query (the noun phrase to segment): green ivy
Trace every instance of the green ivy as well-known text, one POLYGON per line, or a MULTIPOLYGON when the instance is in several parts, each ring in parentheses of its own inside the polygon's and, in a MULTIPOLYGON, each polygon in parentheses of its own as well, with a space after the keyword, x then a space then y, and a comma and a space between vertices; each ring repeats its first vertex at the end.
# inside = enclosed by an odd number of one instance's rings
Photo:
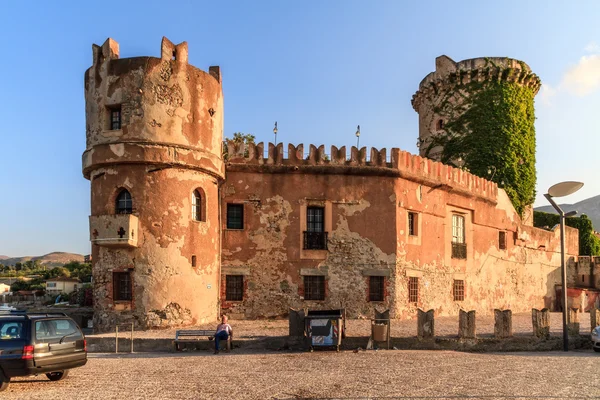
MULTIPOLYGON (((463 166, 476 175, 493 180, 505 189, 518 213, 522 215, 525 208, 533 203, 535 196, 536 173, 535 166, 534 91, 517 83, 491 80, 483 82, 472 82, 454 86, 454 90, 449 90, 434 109, 445 121, 444 133, 435 136, 429 144, 426 153, 437 146, 443 146, 441 161, 450 165, 460 157, 465 162, 463 166)), ((491 75, 511 74, 511 71, 502 72, 498 69, 491 75)))
MULTIPOLYGON (((592 256, 596 256, 600 255, 600 239, 594 235, 594 231, 592 222, 585 214, 580 217, 572 217, 566 218, 565 223, 568 226, 579 229, 579 255, 592 256)), ((560 223, 560 217, 556 214, 534 211, 534 226, 541 228, 547 227, 551 228, 560 223)))

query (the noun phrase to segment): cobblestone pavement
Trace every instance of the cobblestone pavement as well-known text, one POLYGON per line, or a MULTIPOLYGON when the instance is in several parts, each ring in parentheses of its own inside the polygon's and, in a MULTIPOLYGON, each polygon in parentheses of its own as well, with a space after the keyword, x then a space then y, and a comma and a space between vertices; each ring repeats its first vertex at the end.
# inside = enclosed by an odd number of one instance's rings
POLYGON ((481 354, 440 351, 383 351, 291 353, 235 353, 214 355, 196 354, 139 354, 127 355, 91 354, 87 365, 71 371, 69 378, 59 382, 50 382, 45 377, 19 378, 12 381, 8 390, 0 395, 1 399, 190 399, 213 398, 225 399, 366 398, 442 399, 446 398, 509 399, 532 398, 536 399, 589 398, 600 398, 600 355, 589 351, 570 352, 481 354))
MULTIPOLYGON (((288 336, 288 320, 284 320, 231 320, 230 322, 237 338, 250 337, 273 336, 288 336)), ((450 317, 435 317, 435 328, 436 336, 458 336, 458 316, 450 317)), ((417 320, 392 320, 392 328, 391 333, 392 337, 415 337, 417 333, 417 320)), ((515 335, 532 335, 532 319, 530 313, 513 314, 513 330, 515 335)), ((347 323, 347 335, 357 337, 370 336, 370 320, 350 319, 347 323)), ((477 315, 476 321, 477 327, 477 333, 480 337, 493 336, 494 330, 494 315, 477 315)), ((142 331, 135 331, 134 338, 174 338, 176 329, 169 329, 142 331)), ((551 335, 562 335, 562 313, 550 313, 551 335)), ((589 313, 579 313, 581 334, 589 334, 591 329, 589 313)), ((216 323, 206 324, 185 328, 188 329, 216 329, 216 323)), ((98 337, 114 337, 115 332, 103 333, 105 334, 87 335, 98 337)), ((128 337, 129 333, 126 328, 125 331, 119 334, 123 337, 128 337)))

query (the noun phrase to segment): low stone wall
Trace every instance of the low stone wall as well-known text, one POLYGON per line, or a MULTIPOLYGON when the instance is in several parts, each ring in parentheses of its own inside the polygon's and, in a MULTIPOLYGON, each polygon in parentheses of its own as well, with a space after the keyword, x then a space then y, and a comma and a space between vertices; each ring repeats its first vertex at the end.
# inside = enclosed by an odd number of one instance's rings
MULTIPOLYGON (((532 336, 515 336, 506 339, 488 338, 467 339, 451 338, 443 338, 421 339, 415 337, 407 338, 391 338, 391 348, 398 350, 448 350, 472 352, 503 352, 526 351, 545 351, 562 350, 562 337, 552 337, 545 339, 532 336)), ((303 337, 276 336, 246 339, 234 339, 232 353, 241 352, 281 351, 303 351, 307 349, 303 337)), ((173 339, 166 339, 145 338, 141 339, 134 339, 134 352, 175 352, 173 339)), ((104 337, 89 337, 88 342, 88 351, 92 353, 108 353, 115 352, 115 339, 104 337)), ((365 349, 369 339, 368 337, 348 337, 343 339, 341 349, 346 350, 365 349)), ((570 337, 569 342, 569 349, 591 349, 591 340, 589 336, 570 337)), ((195 343, 191 343, 184 346, 187 351, 213 351, 215 342, 207 340, 200 340, 195 343)), ((130 339, 119 338, 119 353, 129 353, 131 344, 130 339)))

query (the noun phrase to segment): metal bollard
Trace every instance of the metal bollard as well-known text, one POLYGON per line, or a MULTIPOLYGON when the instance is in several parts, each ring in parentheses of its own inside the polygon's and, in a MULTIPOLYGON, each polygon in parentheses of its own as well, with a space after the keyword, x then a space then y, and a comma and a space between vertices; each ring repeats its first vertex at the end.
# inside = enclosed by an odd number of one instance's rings
POLYGON ((130 338, 131 346, 130 353, 134 354, 134 341, 133 343, 134 337, 133 339, 134 333, 134 324, 132 321, 131 326, 131 340, 130 338))
POLYGON ((118 325, 116 325, 115 328, 116 329, 115 334, 115 353, 118 353, 118 325))

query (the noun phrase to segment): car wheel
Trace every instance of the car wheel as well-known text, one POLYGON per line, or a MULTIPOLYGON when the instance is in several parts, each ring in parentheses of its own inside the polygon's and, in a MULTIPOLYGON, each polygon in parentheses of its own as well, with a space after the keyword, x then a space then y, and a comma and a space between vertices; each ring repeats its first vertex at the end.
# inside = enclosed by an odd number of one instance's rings
POLYGON ((67 370, 63 371, 60 371, 48 373, 46 375, 50 381, 59 381, 67 377, 69 371, 67 370))
POLYGON ((600 352, 600 348, 593 347, 593 350, 596 352, 600 352))
POLYGON ((8 388, 10 380, 10 378, 6 378, 2 372, 0 370, 0 392, 5 390, 8 388))

